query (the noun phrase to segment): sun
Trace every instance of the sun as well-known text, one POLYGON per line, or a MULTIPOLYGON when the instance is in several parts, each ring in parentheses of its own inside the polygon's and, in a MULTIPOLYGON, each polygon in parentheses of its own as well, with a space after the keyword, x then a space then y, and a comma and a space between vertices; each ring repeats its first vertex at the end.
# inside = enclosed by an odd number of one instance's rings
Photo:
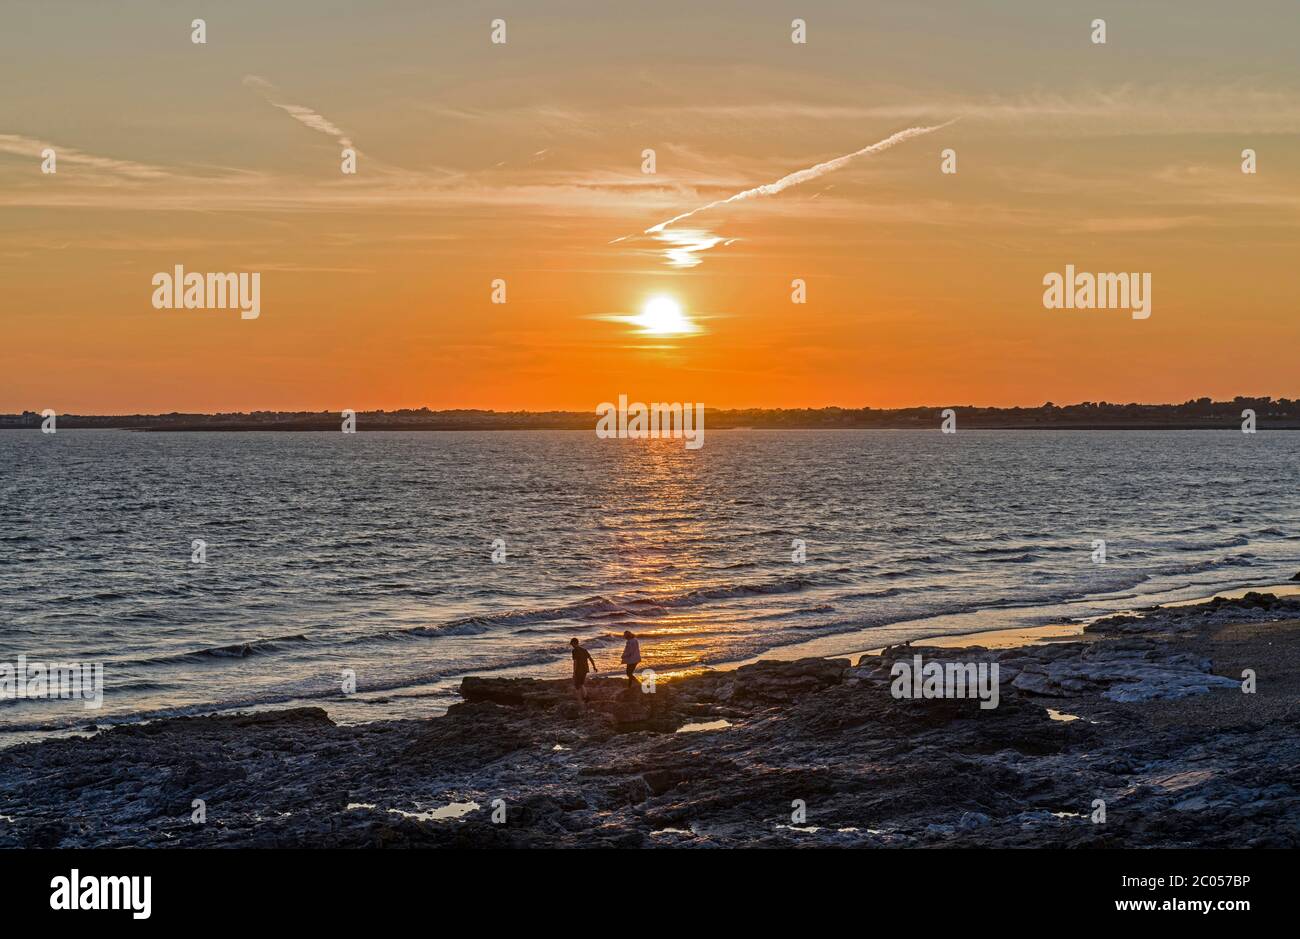
POLYGON ((688 334, 696 331, 697 327, 684 313, 679 303, 671 297, 664 295, 659 295, 649 298, 638 315, 630 318, 630 322, 640 327, 645 334, 662 336, 688 334))

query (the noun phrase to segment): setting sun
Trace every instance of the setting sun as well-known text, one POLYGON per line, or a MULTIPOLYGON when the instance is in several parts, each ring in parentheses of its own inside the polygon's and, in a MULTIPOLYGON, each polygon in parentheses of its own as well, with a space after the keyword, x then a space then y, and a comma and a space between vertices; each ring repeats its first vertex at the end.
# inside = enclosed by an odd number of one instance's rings
POLYGON ((679 303, 671 297, 660 295, 649 299, 643 307, 641 313, 630 320, 646 333, 661 336, 688 334, 697 331, 697 326, 684 313, 679 303))

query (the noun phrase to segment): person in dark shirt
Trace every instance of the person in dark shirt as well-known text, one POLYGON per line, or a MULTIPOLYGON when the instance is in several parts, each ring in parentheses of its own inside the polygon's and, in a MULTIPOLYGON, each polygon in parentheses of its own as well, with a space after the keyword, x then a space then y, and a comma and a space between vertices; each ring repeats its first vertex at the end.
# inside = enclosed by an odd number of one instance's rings
POLYGON ((573 661, 573 682, 575 695, 586 709, 587 703, 585 681, 588 670, 588 663, 592 672, 599 671, 588 650, 581 646, 577 638, 573 638, 570 642, 573 661))

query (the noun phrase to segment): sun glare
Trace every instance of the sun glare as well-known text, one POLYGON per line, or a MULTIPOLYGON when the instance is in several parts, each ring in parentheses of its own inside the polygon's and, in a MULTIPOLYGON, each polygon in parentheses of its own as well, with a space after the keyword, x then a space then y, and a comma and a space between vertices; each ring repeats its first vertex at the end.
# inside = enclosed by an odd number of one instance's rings
POLYGON ((640 314, 630 319, 647 334, 663 336, 685 334, 695 332, 697 327, 684 313, 679 303, 671 297, 661 295, 650 298, 645 304, 640 314))

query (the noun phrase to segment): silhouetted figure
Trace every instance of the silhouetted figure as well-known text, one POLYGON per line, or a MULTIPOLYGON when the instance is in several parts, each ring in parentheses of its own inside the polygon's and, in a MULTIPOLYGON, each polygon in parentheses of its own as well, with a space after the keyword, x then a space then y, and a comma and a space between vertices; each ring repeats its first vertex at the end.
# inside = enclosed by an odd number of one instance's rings
POLYGON ((633 672, 641 659, 641 654, 638 640, 631 631, 625 631, 623 635, 626 641, 625 647, 622 654, 621 661, 626 667, 629 689, 635 686, 637 680, 633 672))
POLYGON ((573 638, 570 642, 573 661, 573 681, 575 697, 580 701, 585 710, 587 706, 587 699, 585 683, 589 663, 591 671, 599 671, 589 652, 580 644, 578 638, 573 638))

